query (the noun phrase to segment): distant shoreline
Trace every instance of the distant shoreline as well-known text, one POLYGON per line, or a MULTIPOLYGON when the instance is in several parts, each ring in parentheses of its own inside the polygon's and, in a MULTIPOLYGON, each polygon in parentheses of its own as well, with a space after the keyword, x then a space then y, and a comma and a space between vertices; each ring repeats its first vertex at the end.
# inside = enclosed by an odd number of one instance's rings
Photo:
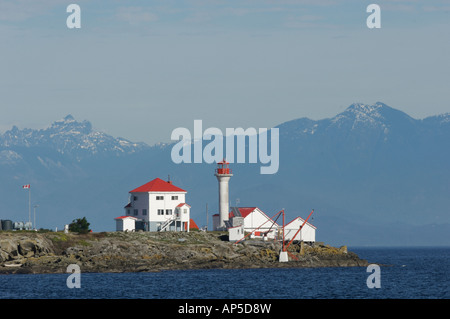
POLYGON ((65 273, 68 265, 77 264, 82 272, 89 273, 152 272, 171 270, 206 269, 299 268, 335 267, 366 267, 369 263, 343 246, 338 248, 320 244, 310 246, 302 243, 294 244, 289 247, 289 262, 280 263, 278 259, 282 244, 272 241, 248 240, 237 244, 222 240, 227 233, 194 231, 189 233, 183 232, 138 232, 134 233, 106 232, 82 234, 57 232, 40 233, 28 232, 0 232, 0 274, 24 274, 65 273))

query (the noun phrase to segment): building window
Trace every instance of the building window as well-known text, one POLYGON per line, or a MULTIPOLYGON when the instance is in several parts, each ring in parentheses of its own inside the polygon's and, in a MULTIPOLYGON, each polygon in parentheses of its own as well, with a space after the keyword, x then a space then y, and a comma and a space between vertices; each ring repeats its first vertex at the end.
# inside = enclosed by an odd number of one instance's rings
POLYGON ((178 196, 172 196, 172 198, 171 196, 172 200, 178 200, 178 196))
POLYGON ((130 209, 127 209, 127 215, 130 216, 131 216, 131 212, 130 209))
POLYGON ((156 196, 156 200, 164 200, 164 196, 156 196))
POLYGON ((138 209, 134 209, 134 216, 137 216, 138 214, 138 209))
POLYGON ((147 214, 147 209, 143 209, 142 212, 142 213, 145 217, 147 214))
POLYGON ((138 196, 133 196, 133 200, 136 201, 138 200, 138 196))
POLYGON ((167 209, 166 211, 166 215, 172 215, 172 209, 167 209))
POLYGON ((158 209, 157 211, 157 215, 164 215, 164 210, 162 209, 158 209))

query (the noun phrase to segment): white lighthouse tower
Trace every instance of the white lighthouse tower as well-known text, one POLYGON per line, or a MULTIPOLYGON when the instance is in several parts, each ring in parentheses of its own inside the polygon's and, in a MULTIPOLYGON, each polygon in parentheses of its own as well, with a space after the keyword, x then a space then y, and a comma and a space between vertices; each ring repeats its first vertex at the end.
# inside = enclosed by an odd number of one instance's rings
POLYGON ((233 175, 229 167, 229 163, 225 159, 221 162, 217 162, 218 166, 215 172, 215 176, 216 176, 219 182, 219 220, 218 229, 225 229, 225 221, 229 221, 229 181, 231 176, 233 175))

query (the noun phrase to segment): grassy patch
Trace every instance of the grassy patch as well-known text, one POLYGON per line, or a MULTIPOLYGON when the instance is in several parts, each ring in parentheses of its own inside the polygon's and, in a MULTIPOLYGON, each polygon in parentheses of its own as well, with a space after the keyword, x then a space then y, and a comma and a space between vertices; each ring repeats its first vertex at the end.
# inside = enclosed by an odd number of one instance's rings
POLYGON ((54 242, 54 243, 61 242, 67 242, 68 240, 68 235, 66 233, 58 232, 52 232, 54 233, 49 233, 49 234, 48 238, 54 242))
POLYGON ((85 240, 79 240, 77 243, 78 245, 88 247, 86 246, 91 246, 93 245, 85 240))

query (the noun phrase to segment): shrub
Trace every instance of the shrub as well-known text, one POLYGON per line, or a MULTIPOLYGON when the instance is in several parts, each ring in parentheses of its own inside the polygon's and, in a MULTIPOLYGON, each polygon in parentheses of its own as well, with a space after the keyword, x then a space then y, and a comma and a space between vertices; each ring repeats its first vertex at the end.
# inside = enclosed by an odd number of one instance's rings
POLYGON ((83 218, 74 220, 73 221, 70 225, 69 223, 69 231, 74 232, 80 233, 81 234, 85 234, 89 232, 91 232, 90 231, 89 227, 90 223, 89 224, 84 216, 83 218))

